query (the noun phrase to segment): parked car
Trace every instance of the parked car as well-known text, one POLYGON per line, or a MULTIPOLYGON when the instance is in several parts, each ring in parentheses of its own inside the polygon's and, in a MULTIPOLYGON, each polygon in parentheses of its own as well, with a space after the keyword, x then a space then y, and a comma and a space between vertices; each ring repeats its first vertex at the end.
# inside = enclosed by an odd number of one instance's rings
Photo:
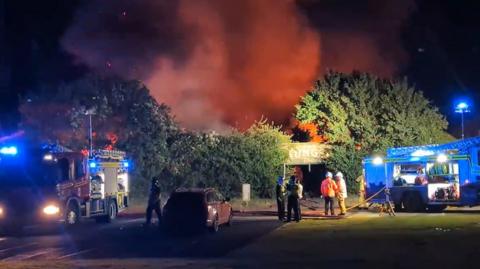
POLYGON ((232 222, 233 213, 231 205, 229 203, 229 198, 225 199, 219 192, 212 188, 204 189, 180 189, 173 192, 165 205, 163 209, 163 220, 167 229, 195 229, 207 227, 211 232, 217 232, 220 226, 224 224, 230 226, 232 222))

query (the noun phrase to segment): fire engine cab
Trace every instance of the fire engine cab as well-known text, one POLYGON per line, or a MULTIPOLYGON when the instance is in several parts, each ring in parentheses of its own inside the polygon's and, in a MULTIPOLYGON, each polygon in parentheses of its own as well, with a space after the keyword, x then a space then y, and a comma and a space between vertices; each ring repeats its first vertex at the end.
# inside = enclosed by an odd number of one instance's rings
POLYGON ((126 158, 125 152, 112 150, 97 150, 87 154, 73 151, 57 145, 34 147, 21 145, 0 145, 0 227, 17 229, 26 225, 42 222, 56 222, 61 221, 70 226, 78 224, 83 219, 93 218, 98 222, 110 222, 116 218, 117 214, 128 206, 129 182, 128 171, 131 165, 126 158))

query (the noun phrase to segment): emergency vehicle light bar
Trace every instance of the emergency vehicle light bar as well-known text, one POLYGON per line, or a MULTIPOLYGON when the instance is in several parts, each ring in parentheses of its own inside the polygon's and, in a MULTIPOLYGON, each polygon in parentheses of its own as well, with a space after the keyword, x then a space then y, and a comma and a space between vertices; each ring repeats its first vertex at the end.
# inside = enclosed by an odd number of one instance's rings
POLYGON ((16 147, 12 146, 8 147, 1 147, 0 150, 0 154, 7 155, 17 155, 18 151, 16 147))
POLYGON ((94 158, 105 159, 110 159, 121 160, 125 159, 126 153, 122 151, 114 150, 95 150, 92 155, 94 158))

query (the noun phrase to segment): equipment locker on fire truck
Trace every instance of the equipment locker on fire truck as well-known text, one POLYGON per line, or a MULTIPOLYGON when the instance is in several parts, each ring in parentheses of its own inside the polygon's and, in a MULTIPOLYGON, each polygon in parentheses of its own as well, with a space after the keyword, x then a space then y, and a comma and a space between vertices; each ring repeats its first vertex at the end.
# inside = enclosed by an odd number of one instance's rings
MULTIPOLYGON (((389 190, 391 200, 397 210, 416 211, 421 211, 426 209, 430 211, 440 211, 449 206, 474 206, 480 204, 480 136, 443 144, 428 145, 393 148, 388 149, 385 157, 378 156, 364 159, 363 163, 365 172, 367 192, 369 196, 385 187, 389 190)), ((385 198, 384 194, 375 197, 372 202, 383 202, 385 198)))

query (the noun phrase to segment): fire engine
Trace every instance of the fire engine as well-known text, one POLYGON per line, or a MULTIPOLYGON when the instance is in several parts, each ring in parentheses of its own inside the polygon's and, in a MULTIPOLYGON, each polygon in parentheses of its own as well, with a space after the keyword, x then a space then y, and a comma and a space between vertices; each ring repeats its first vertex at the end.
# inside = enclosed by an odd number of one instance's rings
POLYGON ((28 145, 17 144, 15 145, 0 145, 0 226, 6 228, 13 228, 18 229, 26 225, 42 222, 56 222, 61 221, 70 226, 76 225, 82 220, 92 218, 99 222, 110 222, 116 218, 117 214, 128 206, 129 182, 128 172, 131 164, 126 158, 125 152, 113 150, 95 150, 89 154, 73 151, 61 146, 53 145, 38 147, 32 147, 28 145))
MULTIPOLYGON (((385 188, 389 190, 389 198, 397 210, 405 210, 410 212, 426 210, 433 211, 440 211, 449 206, 474 206, 480 204, 480 136, 443 144, 426 145, 392 148, 388 149, 385 156, 374 156, 364 159, 364 169, 368 197, 385 188)), ((372 200, 381 204, 387 197, 383 193, 372 200)))

